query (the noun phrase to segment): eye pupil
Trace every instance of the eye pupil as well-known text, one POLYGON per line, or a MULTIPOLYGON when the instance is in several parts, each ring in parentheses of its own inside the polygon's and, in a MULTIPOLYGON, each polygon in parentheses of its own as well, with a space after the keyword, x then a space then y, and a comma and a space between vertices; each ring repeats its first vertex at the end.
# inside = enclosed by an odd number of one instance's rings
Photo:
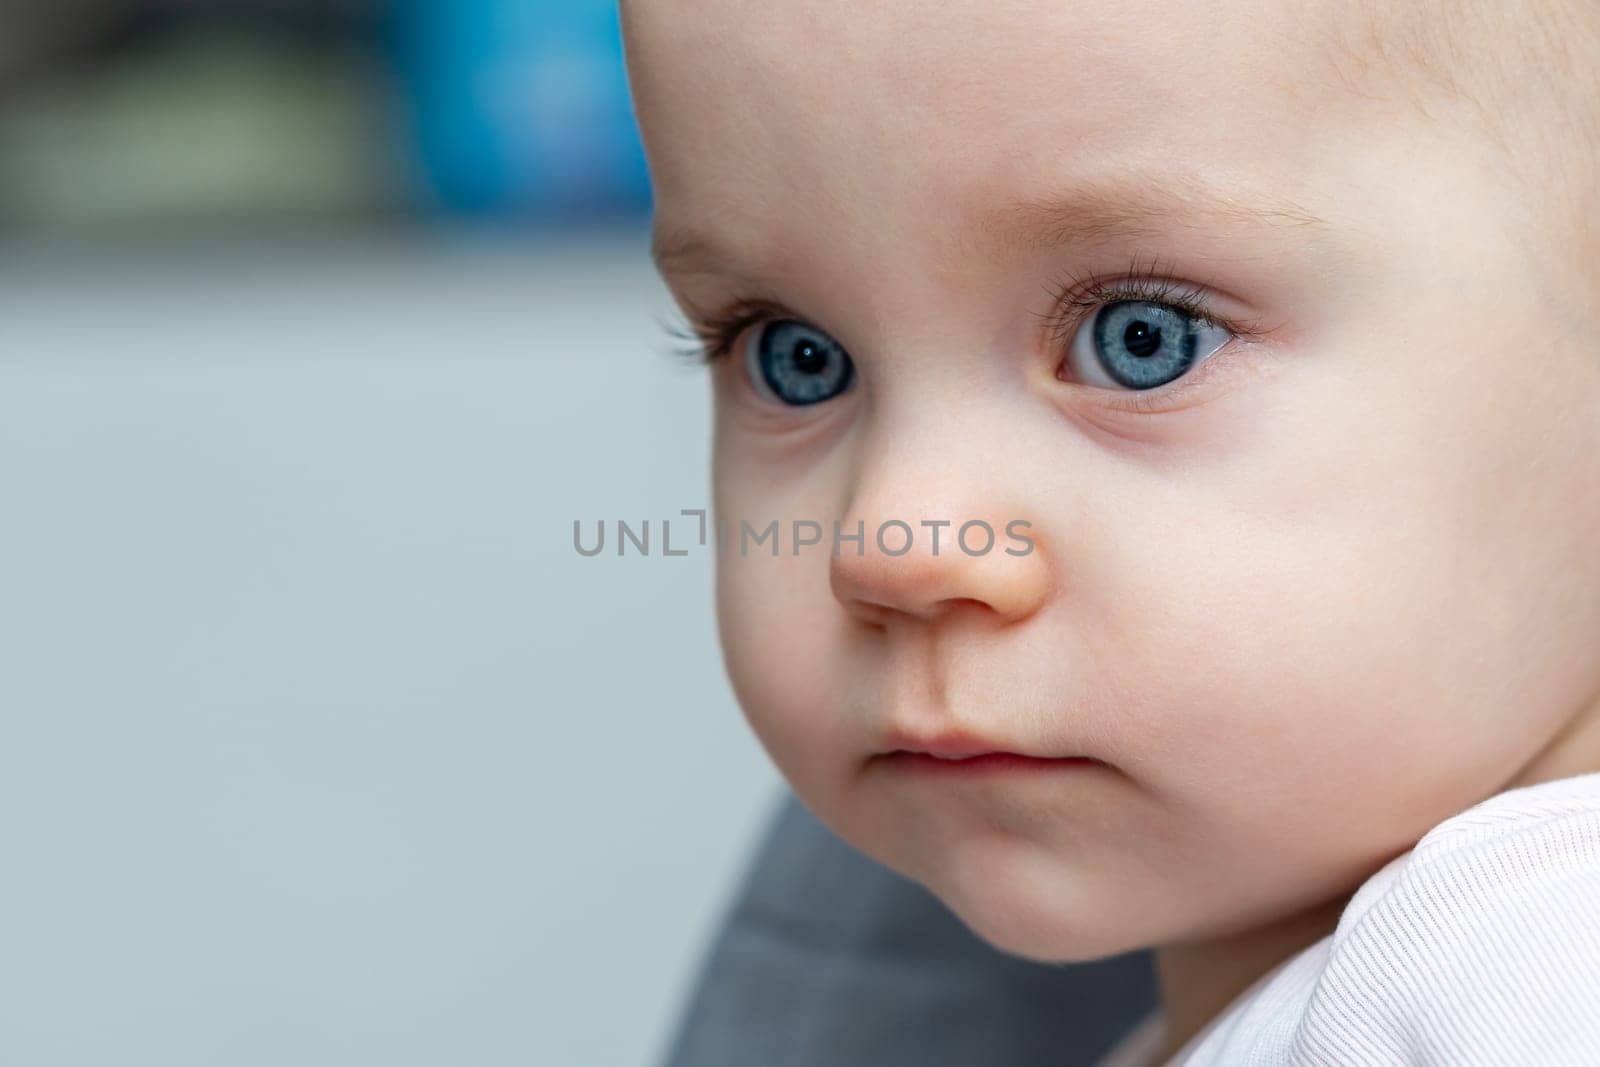
POLYGON ((817 373, 826 363, 826 354, 816 345, 809 341, 799 341, 792 351, 792 359, 796 369, 804 373, 811 374, 817 373))
POLYGON ((1158 351, 1161 345, 1161 332, 1159 328, 1152 328, 1149 323, 1142 320, 1136 320, 1127 326, 1123 335, 1123 342, 1130 354, 1142 358, 1146 358, 1158 351))

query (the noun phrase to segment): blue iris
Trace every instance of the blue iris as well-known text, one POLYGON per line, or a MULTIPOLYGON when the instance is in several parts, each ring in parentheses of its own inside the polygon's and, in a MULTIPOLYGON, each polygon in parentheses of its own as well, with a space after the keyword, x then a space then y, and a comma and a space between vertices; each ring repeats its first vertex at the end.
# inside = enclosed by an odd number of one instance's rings
POLYGON ((1094 316, 1092 331, 1096 359, 1115 383, 1134 389, 1154 388, 1177 378, 1187 371, 1197 358, 1202 334, 1207 325, 1181 309, 1150 301, 1122 301, 1105 305, 1094 316))
POLYGON ((822 331, 795 320, 775 320, 764 325, 752 342, 750 358, 755 365, 751 368, 776 398, 784 404, 800 406, 823 402, 843 392, 853 378, 853 363, 841 345, 822 331))

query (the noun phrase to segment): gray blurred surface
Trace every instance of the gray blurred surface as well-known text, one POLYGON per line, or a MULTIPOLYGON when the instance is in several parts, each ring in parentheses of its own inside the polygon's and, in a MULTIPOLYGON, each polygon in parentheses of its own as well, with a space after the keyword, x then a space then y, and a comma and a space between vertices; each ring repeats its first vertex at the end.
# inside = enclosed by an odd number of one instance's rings
POLYGON ((707 503, 708 394, 703 377, 672 362, 655 316, 669 312, 637 233, 531 252, 522 243, 466 236, 177 242, 116 250, 10 245, 0 265, 0 1064, 45 1065, 642 1064, 667 1042, 691 970, 726 902, 778 782, 733 704, 716 651, 708 556, 582 559, 572 550, 572 519, 656 519, 707 503))

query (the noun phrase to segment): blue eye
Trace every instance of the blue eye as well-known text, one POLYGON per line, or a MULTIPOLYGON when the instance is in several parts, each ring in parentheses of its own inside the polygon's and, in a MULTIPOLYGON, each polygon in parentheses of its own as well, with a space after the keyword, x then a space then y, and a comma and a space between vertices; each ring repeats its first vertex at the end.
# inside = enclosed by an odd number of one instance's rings
POLYGON ((845 350, 823 331, 794 320, 775 320, 767 323, 755 333, 747 349, 747 366, 754 384, 783 404, 801 406, 823 402, 843 392, 853 378, 853 364, 845 350))
POLYGON ((1147 300, 1125 300, 1104 305, 1076 331, 1068 357, 1092 365, 1111 384, 1137 390, 1155 389, 1184 375, 1193 365, 1226 344, 1234 335, 1225 328, 1204 321, 1176 306, 1147 300))

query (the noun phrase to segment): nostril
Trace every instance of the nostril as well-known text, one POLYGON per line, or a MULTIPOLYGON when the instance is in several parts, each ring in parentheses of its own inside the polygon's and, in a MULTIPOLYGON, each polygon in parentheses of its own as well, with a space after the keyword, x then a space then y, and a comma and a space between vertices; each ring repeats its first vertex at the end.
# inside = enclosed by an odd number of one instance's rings
POLYGON ((876 602, 855 597, 851 597, 844 602, 848 613, 866 625, 880 629, 886 628, 890 620, 897 612, 892 608, 876 602))
POLYGON ((971 597, 952 597, 937 602, 934 606, 931 615, 943 618, 948 618, 965 614, 971 615, 980 613, 985 616, 996 616, 995 606, 982 599, 971 597))

